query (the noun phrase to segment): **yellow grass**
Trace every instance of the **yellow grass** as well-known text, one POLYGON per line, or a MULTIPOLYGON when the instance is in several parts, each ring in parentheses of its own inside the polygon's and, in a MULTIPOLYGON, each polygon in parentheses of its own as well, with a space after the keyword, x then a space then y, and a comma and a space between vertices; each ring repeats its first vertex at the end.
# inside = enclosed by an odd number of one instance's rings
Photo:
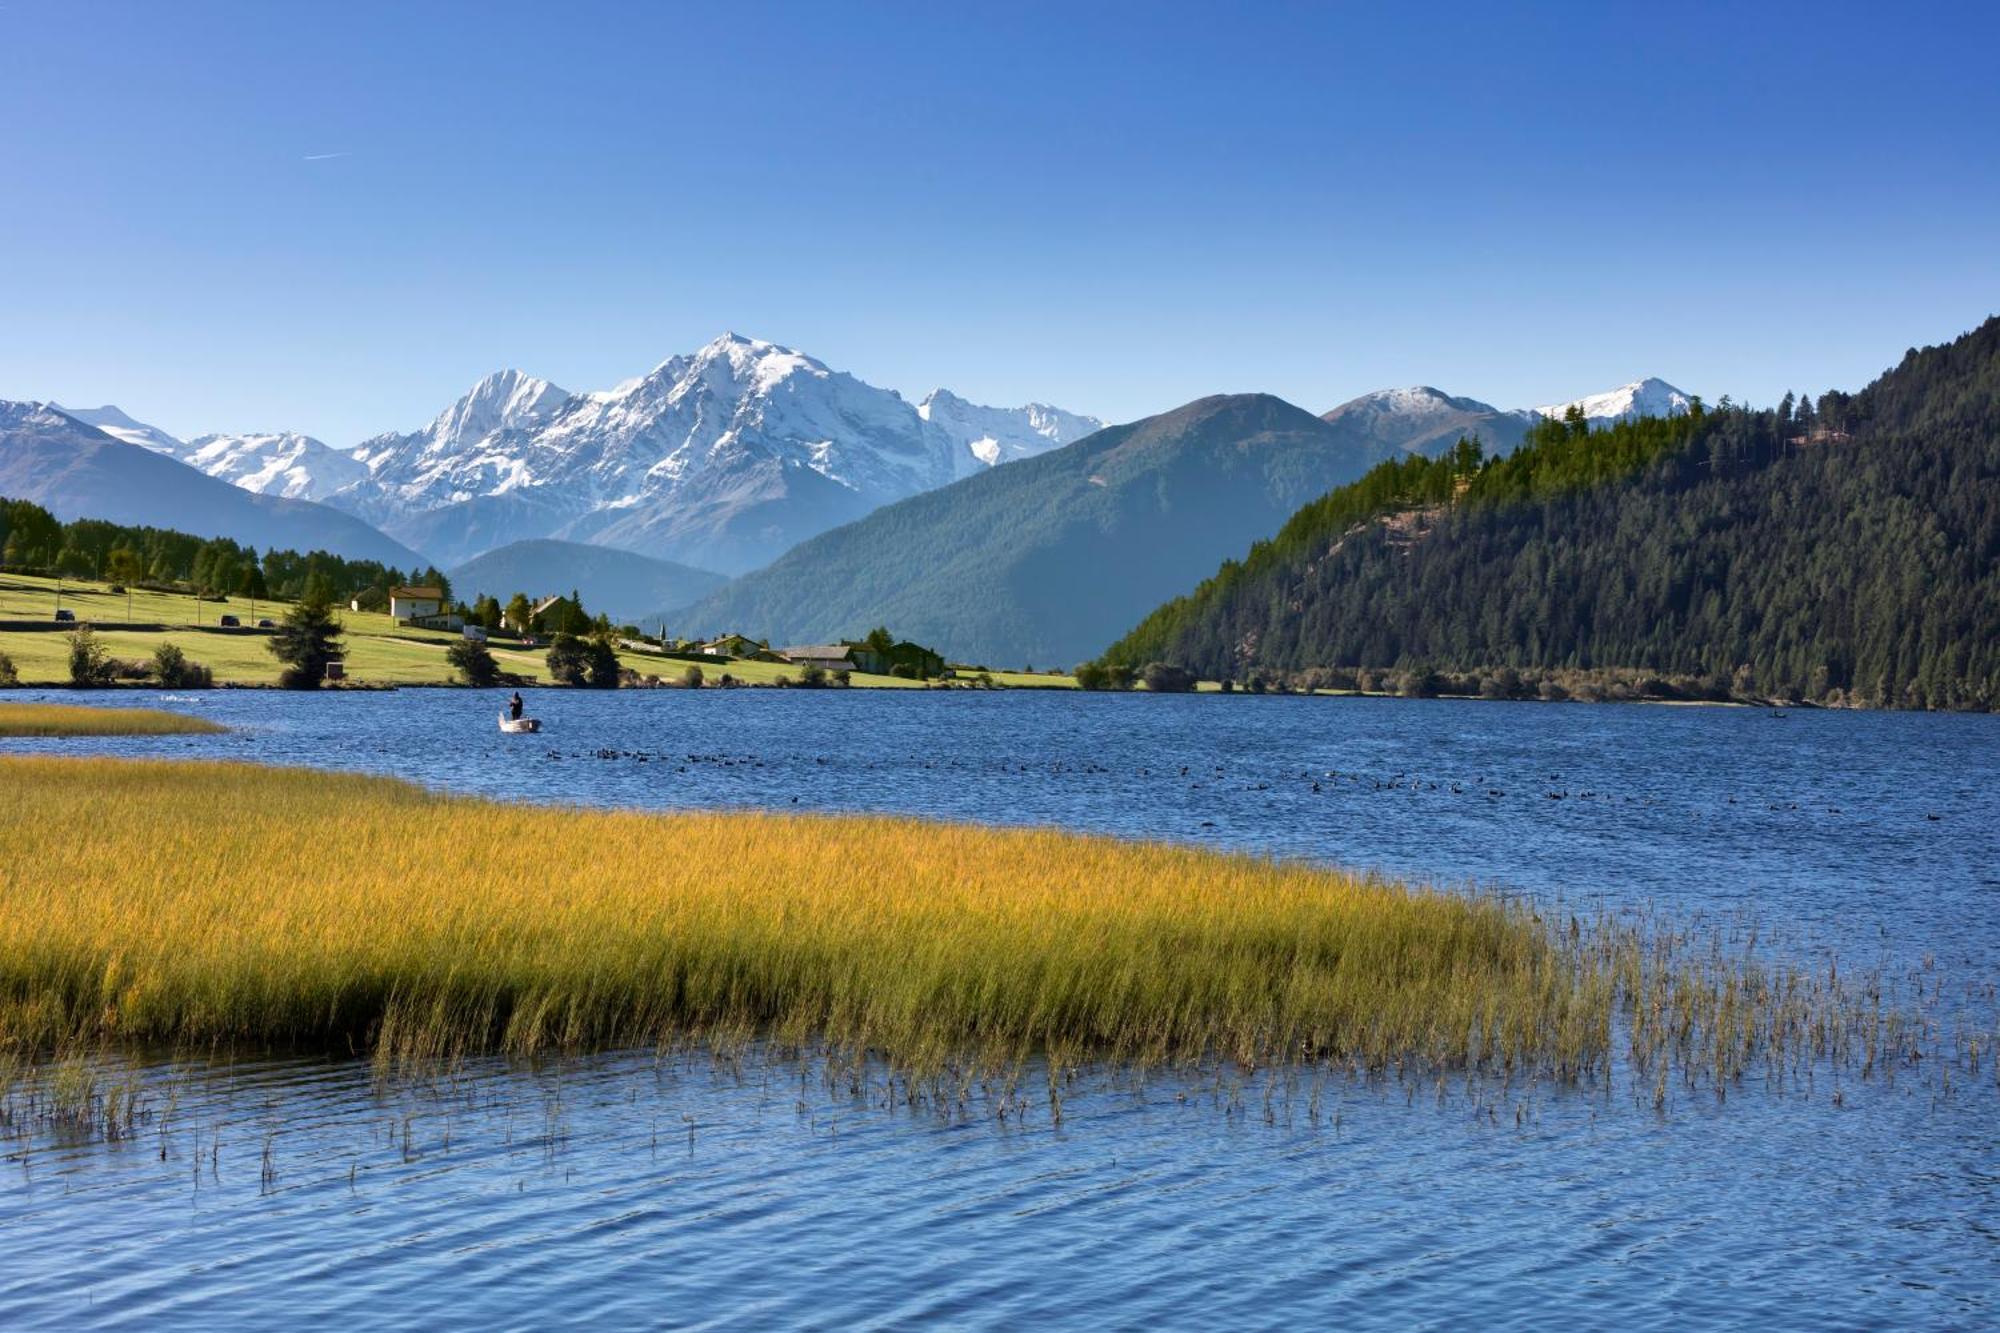
POLYGON ((120 736, 127 735, 210 734, 226 731, 224 727, 209 720, 161 710, 114 708, 97 708, 69 705, 0 703, 0 737, 120 736))
POLYGON ((1500 905, 1248 858, 1045 831, 1009 831, 891 819, 596 813, 448 798, 388 779, 218 764, 7 757, 0 768, 0 1043, 39 1048, 103 1036, 166 1043, 284 1042, 429 1055, 493 1048, 517 1054, 731 1032, 878 1051, 912 1067, 1040 1051, 1144 1060, 1200 1058, 1500 1061, 1575 1072, 1601 1056, 1607 1039, 1604 997, 1523 915, 1500 905))
POLYGON ((301 1045, 420 1063, 483 1050, 518 1055, 768 1036, 783 1045, 873 1053, 924 1076, 1048 1057, 1051 1071, 1087 1059, 1132 1062, 1340 1063, 1371 1070, 1475 1069, 1577 1080, 1609 1077, 1615 1026, 1627 1032, 1636 1079, 1727 1087, 1761 1054, 1779 1076, 1818 1056, 1888 1064, 1908 1042, 1893 1018, 1823 979, 1764 968, 1667 933, 1544 923, 1524 907, 1260 859, 1042 830, 1003 830, 887 818, 591 812, 447 797, 390 779, 222 764, 12 756, 0 767, 0 1053, 26 1057, 111 1043, 214 1047, 301 1045))

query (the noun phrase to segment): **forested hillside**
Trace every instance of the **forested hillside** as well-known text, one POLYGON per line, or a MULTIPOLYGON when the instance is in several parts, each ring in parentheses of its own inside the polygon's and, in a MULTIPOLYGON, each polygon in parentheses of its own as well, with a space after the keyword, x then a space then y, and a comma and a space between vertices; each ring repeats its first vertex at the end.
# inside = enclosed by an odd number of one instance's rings
POLYGON ((370 560, 349 560, 318 549, 304 554, 288 549, 257 550, 228 538, 207 538, 169 529, 85 519, 65 523, 37 503, 0 497, 0 569, 224 595, 236 593, 291 599, 309 592, 331 599, 385 590, 412 579, 436 586, 444 581, 434 568, 404 570, 370 560))
POLYGON ((1273 539, 1150 616, 1103 655, 1108 664, 1170 663, 1229 680, 1326 668, 1501 673, 1617 668, 1693 678, 1715 693, 1791 697, 1892 707, 1993 708, 2000 693, 2000 318, 1949 345, 1916 351, 1866 390, 1756 411, 1729 406, 1591 431, 1579 420, 1542 424, 1511 457, 1483 460, 1469 444, 1439 459, 1387 463, 1302 508, 1273 539))

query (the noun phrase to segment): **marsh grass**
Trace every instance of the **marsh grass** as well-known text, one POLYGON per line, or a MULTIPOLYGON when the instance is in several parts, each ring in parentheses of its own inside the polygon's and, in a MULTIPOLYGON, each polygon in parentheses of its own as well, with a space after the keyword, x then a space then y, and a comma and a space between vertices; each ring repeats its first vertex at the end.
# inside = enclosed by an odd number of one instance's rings
POLYGON ((1410 1082, 1445 1076, 1608 1086, 1616 1056, 1660 1103, 1688 1088, 1723 1092, 1759 1069, 1779 1080, 1833 1060, 1870 1073, 1910 1061, 1926 1036, 1881 991, 1787 969, 1655 923, 1550 921, 1525 905, 1248 857, 1048 831, 988 829, 902 819, 606 812, 513 805, 439 795, 391 779, 222 764, 12 756, 0 761, 0 1047, 15 1064, 108 1049, 319 1050, 369 1057, 384 1080, 490 1053, 528 1061, 613 1048, 815 1051, 849 1071, 879 1063, 911 1096, 949 1101, 996 1074, 1013 1098, 1022 1068, 1044 1070, 1052 1114, 1077 1067, 1232 1069, 1238 1101, 1316 1067, 1410 1082))
POLYGON ((162 710, 127 708, 99 708, 66 704, 0 703, 0 737, 77 737, 186 734, 216 734, 227 728, 209 720, 162 710))

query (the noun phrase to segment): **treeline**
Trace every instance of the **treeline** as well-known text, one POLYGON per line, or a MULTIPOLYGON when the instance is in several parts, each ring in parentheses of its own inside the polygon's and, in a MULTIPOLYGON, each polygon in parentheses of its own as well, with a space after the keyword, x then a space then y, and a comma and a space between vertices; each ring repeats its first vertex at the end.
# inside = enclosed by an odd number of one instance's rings
POLYGON ((357 598, 386 605, 388 589, 408 582, 449 589, 443 575, 433 568, 405 571, 370 560, 352 560, 322 551, 269 550, 262 553, 227 538, 204 538, 174 530, 82 519, 65 523, 32 501, 0 499, 0 566, 13 570, 183 591, 210 596, 242 595, 280 599, 314 598, 329 602, 357 598))
POLYGON ((1630 680, 1672 680, 1682 697, 1780 697, 1884 707, 1994 708, 2000 693, 2000 319, 1954 343, 1917 352, 1860 394, 1831 393, 1755 411, 1730 405, 1589 431, 1579 419, 1541 424, 1511 457, 1485 460, 1469 442, 1437 460, 1394 461, 1304 507, 1276 537, 1148 618, 1104 654, 1105 666, 1170 662, 1211 678, 1292 680, 1314 671, 1389 672, 1424 682, 1443 672, 1540 679, 1567 672, 1630 680))

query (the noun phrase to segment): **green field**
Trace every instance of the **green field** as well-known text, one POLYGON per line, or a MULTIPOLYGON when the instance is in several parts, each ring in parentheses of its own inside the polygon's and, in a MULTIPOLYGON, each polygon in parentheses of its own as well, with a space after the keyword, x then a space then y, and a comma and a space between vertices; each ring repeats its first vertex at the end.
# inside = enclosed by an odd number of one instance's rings
MULTIPOLYGON (((199 601, 190 596, 138 590, 114 596, 103 583, 57 580, 26 575, 0 574, 0 621, 52 622, 58 605, 95 627, 122 623, 167 626, 156 630, 97 629, 97 637, 111 656, 129 660, 149 659, 161 644, 176 643, 190 659, 212 669, 217 683, 273 685, 280 666, 265 648, 268 632, 221 629, 217 622, 226 613, 253 627, 258 618, 280 619, 290 604, 237 597, 223 603, 199 601)), ((348 681, 368 685, 440 684, 456 678, 443 653, 459 635, 399 625, 384 614, 341 609, 348 681)), ((57 630, 0 630, 0 651, 12 659, 24 685, 68 683, 68 636, 57 630)), ((784 664, 734 660, 700 662, 707 686, 717 686, 725 673, 744 684, 766 686, 799 676, 799 668, 784 664)), ((546 678, 545 648, 517 648, 497 636, 488 645, 503 669, 542 683, 546 678)), ((643 651, 622 651, 621 662, 638 673, 676 681, 690 663, 643 651)), ((995 672, 995 684, 1074 687, 1072 677, 995 672)), ((849 682, 855 688, 923 688, 923 682, 856 673, 849 682)))

